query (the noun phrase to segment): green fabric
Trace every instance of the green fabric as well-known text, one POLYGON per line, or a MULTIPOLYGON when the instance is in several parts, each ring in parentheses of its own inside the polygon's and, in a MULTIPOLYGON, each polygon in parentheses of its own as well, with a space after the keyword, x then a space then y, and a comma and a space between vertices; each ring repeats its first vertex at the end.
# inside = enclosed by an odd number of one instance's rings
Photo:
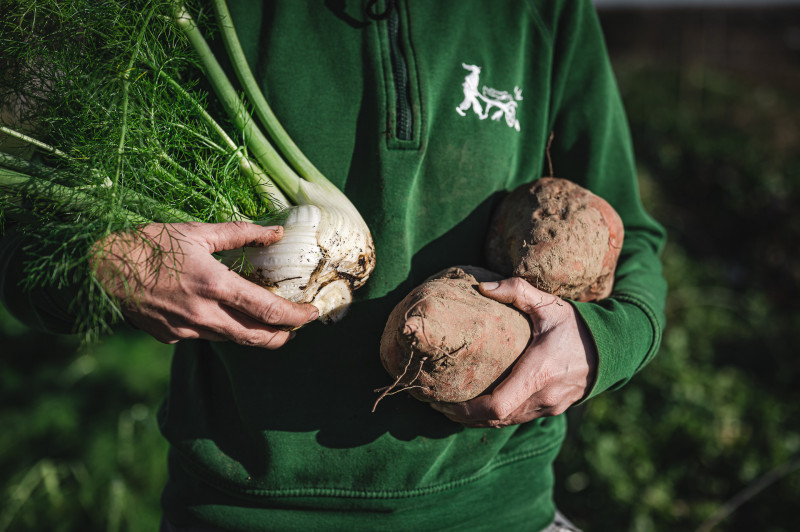
MULTIPOLYGON (((551 130, 556 134, 551 154, 556 175, 577 181, 610 201, 624 219, 626 233, 613 295, 602 303, 575 303, 593 335, 599 354, 599 375, 590 395, 622 385, 654 355, 660 340, 666 289, 658 256, 665 237, 662 228, 646 214, 639 199, 631 141, 594 9, 589 0, 532 0, 524 2, 398 0, 398 39, 409 80, 407 93, 397 93, 389 21, 366 18, 362 2, 255 2, 232 0, 229 4, 249 60, 273 108, 292 137, 322 171, 350 197, 372 229, 377 251, 377 267, 346 319, 332 328, 312 323, 285 347, 273 352, 222 343, 181 342, 174 356, 169 393, 160 412, 161 429, 170 443, 170 478, 163 497, 166 518, 177 525, 209 525, 238 530, 408 530, 541 530, 554 518, 552 465, 565 433, 564 415, 498 430, 466 429, 405 394, 386 397, 371 414, 376 389, 391 383, 378 358, 379 339, 388 313, 408 291, 434 272, 456 264, 483 265, 482 246, 491 211, 505 192, 545 173, 544 151, 551 130), (480 84, 512 94, 521 89, 516 109, 519 131, 502 114, 481 120, 471 107, 458 114, 468 71, 461 64, 481 66, 480 84), (398 140, 397 98, 405 95, 410 105, 411 139, 398 140)), ((13 254, 5 254, 0 264, 14 262, 13 254)), ((386 9, 384 0, 375 5, 377 13, 386 9)))
MULTIPOLYGON (((656 354, 665 322, 664 309, 667 288, 659 258, 665 239, 665 231, 648 216, 641 204, 629 131, 607 55, 598 42, 597 32, 589 29, 596 25, 595 14, 589 9, 571 9, 559 31, 565 36, 556 47, 553 74, 553 92, 551 116, 555 117, 553 129, 556 135, 551 154, 556 175, 577 181, 610 202, 622 217, 625 228, 624 244, 615 275, 614 291, 611 297, 599 303, 574 303, 594 337, 599 356, 598 376, 589 398, 607 389, 621 386, 656 354)), ((557 11, 556 4, 567 10, 565 3, 551 3, 550 7, 557 11)))

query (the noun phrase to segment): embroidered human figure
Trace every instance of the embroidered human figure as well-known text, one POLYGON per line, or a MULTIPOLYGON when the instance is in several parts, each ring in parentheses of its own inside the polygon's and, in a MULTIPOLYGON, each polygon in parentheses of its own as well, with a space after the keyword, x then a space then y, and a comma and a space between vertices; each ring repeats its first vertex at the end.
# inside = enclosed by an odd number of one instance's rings
POLYGON ((472 107, 475 113, 478 114, 481 120, 487 118, 483 113, 482 105, 478 98, 483 98, 482 94, 478 90, 481 68, 477 66, 464 64, 462 62, 462 66, 471 72, 466 76, 463 85, 464 99, 455 110, 462 116, 466 116, 466 110, 472 107))
POLYGON ((469 71, 462 85, 464 94, 464 99, 455 110, 462 116, 466 116, 466 111, 471 108, 478 116, 481 121, 489 117, 490 110, 497 108, 491 116, 492 120, 499 121, 501 117, 505 117, 505 121, 509 127, 520 130, 519 122, 516 117, 517 102, 522 100, 522 90, 518 87, 514 87, 514 94, 485 86, 479 91, 481 68, 475 65, 469 65, 462 63, 463 68, 469 71))

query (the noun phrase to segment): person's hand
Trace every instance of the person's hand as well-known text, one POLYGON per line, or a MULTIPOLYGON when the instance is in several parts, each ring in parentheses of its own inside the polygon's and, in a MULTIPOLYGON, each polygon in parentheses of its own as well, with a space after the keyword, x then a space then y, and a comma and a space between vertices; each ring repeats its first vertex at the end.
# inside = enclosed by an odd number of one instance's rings
POLYGON ((163 343, 174 343, 183 339, 229 340, 245 345, 274 349, 284 345, 293 335, 288 331, 316 319, 318 310, 312 305, 292 303, 248 281, 216 260, 211 253, 248 246, 268 246, 283 236, 282 227, 264 227, 242 221, 216 224, 193 223, 149 224, 134 232, 114 233, 96 243, 92 263, 95 275, 109 295, 119 300, 124 315, 133 324, 163 343))
POLYGON ((513 367, 510 374, 490 393, 462 403, 431 403, 433 408, 443 413, 452 420, 470 427, 500 427, 523 423, 540 417, 557 415, 564 412, 569 406, 582 399, 593 382, 596 370, 597 356, 593 341, 588 331, 572 305, 557 297, 541 291, 518 277, 495 283, 481 283, 479 287, 482 294, 503 303, 511 304, 530 316, 533 327, 533 339, 513 367))

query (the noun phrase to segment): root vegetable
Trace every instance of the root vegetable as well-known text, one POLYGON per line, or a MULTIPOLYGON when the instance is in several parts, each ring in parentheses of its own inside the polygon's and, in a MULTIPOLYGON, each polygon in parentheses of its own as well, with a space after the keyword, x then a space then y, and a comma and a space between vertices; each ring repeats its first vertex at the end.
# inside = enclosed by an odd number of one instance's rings
POLYGON ((578 301, 594 301, 607 297, 612 291, 616 265, 622 246, 624 230, 620 217, 608 202, 573 182, 558 178, 541 178, 532 184, 521 186, 504 198, 494 216, 488 233, 485 250, 491 271, 471 266, 453 267, 437 274, 412 291, 391 313, 381 340, 380 350, 383 366, 396 381, 382 390, 378 402, 387 395, 406 390, 421 401, 462 402, 488 392, 505 376, 531 340, 532 330, 527 316, 515 309, 486 297, 477 291, 476 283, 514 276, 524 278, 538 289, 561 297, 578 301))
POLYGON ((414 397, 423 401, 461 402, 491 390, 500 380, 526 347, 531 337, 531 327, 527 316, 516 309, 487 298, 478 292, 476 283, 502 279, 497 275, 482 268, 464 266, 450 268, 435 275, 411 292, 392 312, 381 339, 381 359, 384 367, 397 381, 383 389, 378 401, 387 395, 406 390, 414 397))
POLYGON ((554 178, 542 178, 529 185, 524 185, 511 192, 503 201, 496 212, 487 237, 486 254, 489 267, 502 275, 522 277, 541 290, 561 297, 578 301, 590 301, 602 299, 610 295, 613 287, 614 272, 622 245, 624 231, 621 219, 608 202, 584 188, 566 179, 554 178))

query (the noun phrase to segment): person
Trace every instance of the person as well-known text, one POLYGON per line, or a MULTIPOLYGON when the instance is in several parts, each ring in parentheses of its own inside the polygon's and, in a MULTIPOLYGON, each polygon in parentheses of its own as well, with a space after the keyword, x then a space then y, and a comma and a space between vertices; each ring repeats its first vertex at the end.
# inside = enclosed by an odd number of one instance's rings
MULTIPOLYGON (((287 302, 225 270, 210 253, 252 242, 268 245, 281 237, 281 229, 240 223, 152 225, 144 229, 158 246, 167 234, 183 256, 181 276, 147 277, 146 252, 114 237, 100 244, 111 250, 96 271, 112 296, 123 293, 113 256, 135 257, 125 264, 147 279, 140 304, 123 306, 126 319, 162 342, 176 343, 168 392, 159 412, 160 427, 169 444, 169 477, 162 496, 165 530, 570 530, 556 515, 553 464, 565 437, 567 408, 624 384, 656 354, 663 329, 666 287, 659 258, 665 236, 662 227, 646 213, 639 196, 631 139, 596 13, 590 0, 532 0, 528 2, 372 0, 363 8, 347 2, 229 1, 229 7, 246 53, 272 106, 295 141, 358 208, 373 231, 378 266, 344 320, 330 327, 316 322, 314 307, 287 302), (378 357, 379 340, 389 312, 407 292, 436 271, 458 264, 483 265, 483 241, 493 208, 506 192, 545 173, 545 147, 552 131, 555 136, 550 152, 555 173, 579 183, 609 201, 622 217, 626 231, 612 295, 599 302, 540 305, 557 299, 515 278, 480 287, 484 294, 529 313, 537 334, 510 374, 493 392, 462 404, 425 404, 403 394, 385 398, 372 414, 377 389, 390 383, 378 357)), ((53 293, 46 308, 16 284, 15 265, 23 251, 19 238, 9 233, 0 252, 3 302, 17 315, 55 330, 68 329, 69 318, 53 293)))

